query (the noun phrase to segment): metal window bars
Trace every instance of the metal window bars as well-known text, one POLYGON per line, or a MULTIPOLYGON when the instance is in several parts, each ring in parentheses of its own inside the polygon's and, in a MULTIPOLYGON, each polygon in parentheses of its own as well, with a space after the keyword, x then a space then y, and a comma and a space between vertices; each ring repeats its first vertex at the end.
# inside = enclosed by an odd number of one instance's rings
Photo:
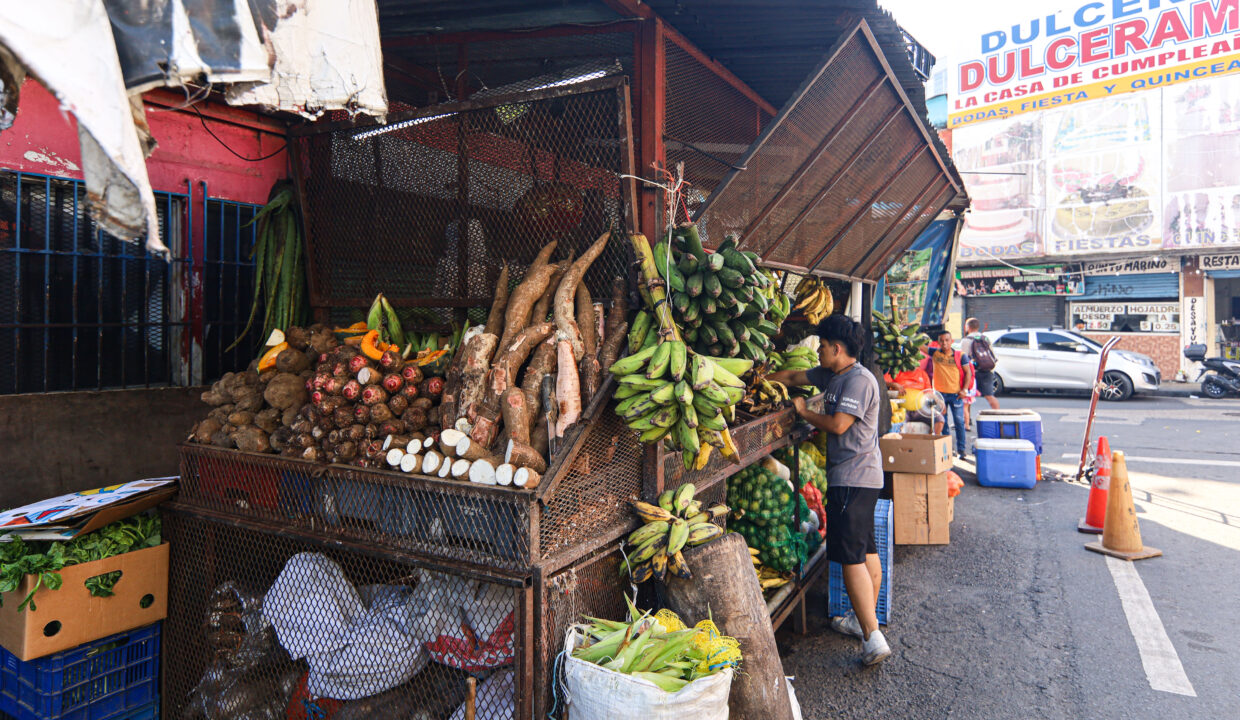
POLYGON ((185 193, 159 192, 155 194, 163 241, 174 254, 168 262, 100 230, 87 215, 85 185, 79 180, 22 172, 0 171, 0 287, 0 390, 1 394, 197 384, 212 378, 251 353, 257 341, 252 339, 225 358, 223 351, 244 323, 251 299, 253 228, 246 225, 258 206, 209 198, 204 184, 201 203, 195 203, 188 186, 185 193), (203 331, 214 343, 203 351, 203 331), (200 235, 195 221, 206 222, 200 235), (209 314, 204 329, 202 312, 209 314))

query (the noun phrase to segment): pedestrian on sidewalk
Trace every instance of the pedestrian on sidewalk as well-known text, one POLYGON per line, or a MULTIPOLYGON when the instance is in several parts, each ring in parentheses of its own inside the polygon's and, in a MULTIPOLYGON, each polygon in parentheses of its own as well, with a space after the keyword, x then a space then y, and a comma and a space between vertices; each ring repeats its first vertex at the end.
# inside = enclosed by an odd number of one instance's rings
MULTIPOLYGON (((964 415, 964 400, 972 381, 972 366, 966 360, 963 354, 952 347, 953 338, 950 331, 944 330, 937 336, 937 347, 923 363, 922 368, 932 380, 932 388, 942 394, 951 417, 957 457, 964 457, 967 452, 967 434, 964 415)), ((943 432, 943 421, 936 421, 934 431, 937 435, 943 432)))
POLYGON ((842 566, 845 588, 855 612, 832 619, 832 629, 862 640, 862 662, 873 666, 890 656, 891 650, 878 625, 876 607, 882 581, 882 570, 874 535, 874 510, 885 480, 878 445, 879 405, 887 400, 876 377, 858 361, 869 335, 861 324, 843 315, 831 315, 817 326, 820 366, 806 371, 779 371, 770 377, 789 386, 813 385, 825 392, 826 415, 809 411, 803 398, 793 399, 798 415, 827 435, 826 545, 828 558, 842 566))
POLYGON ((995 394, 997 387, 997 377, 994 371, 997 364, 997 358, 987 338, 982 335, 980 321, 976 318, 968 318, 965 323, 965 336, 961 344, 961 353, 967 360, 972 362, 977 393, 988 403, 991 409, 998 410, 1000 406, 995 394))

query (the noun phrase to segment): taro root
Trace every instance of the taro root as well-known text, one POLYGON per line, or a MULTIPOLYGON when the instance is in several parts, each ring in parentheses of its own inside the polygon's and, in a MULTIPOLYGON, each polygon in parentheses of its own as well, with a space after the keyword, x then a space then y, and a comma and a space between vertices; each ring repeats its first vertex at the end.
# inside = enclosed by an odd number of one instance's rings
POLYGON ((291 348, 301 351, 305 350, 309 345, 311 334, 306 328, 293 326, 288 328, 284 332, 285 340, 291 348))
POLYGON ((237 429, 233 436, 237 449, 247 452, 263 453, 268 452, 271 448, 268 434, 254 425, 249 425, 237 429))
POLYGON ((409 406, 409 399, 403 395, 394 395, 388 399, 387 405, 393 414, 397 416, 402 415, 409 406))
POLYGON ((385 437, 403 434, 406 430, 405 423, 399 419, 394 419, 379 423, 378 432, 378 437, 385 437))
POLYGON ((409 384, 415 385, 421 382, 424 378, 422 371, 416 364, 409 364, 400 369, 400 373, 403 380, 409 384))
POLYGON ((271 448, 277 452, 282 452, 289 447, 294 437, 293 431, 288 427, 280 427, 270 434, 269 440, 271 448))
POLYGON ((341 406, 334 411, 333 415, 333 419, 337 427, 347 427, 354 422, 355 415, 352 407, 345 406, 341 406))
POLYGON ((426 412, 418 408, 411 407, 400 416, 409 431, 414 432, 422 430, 428 426, 428 416, 426 412))
POLYGON ((314 425, 311 421, 305 418, 299 418, 292 426, 293 432, 297 434, 307 434, 313 429, 314 425))
POLYGON ((321 390, 315 390, 310 392, 309 399, 311 404, 321 408, 323 401, 329 396, 321 390))
POLYGON ((438 398, 442 395, 444 383, 443 378, 437 377, 426 377, 419 385, 419 390, 420 394, 433 400, 438 398))
POLYGON ((335 446, 345 440, 344 432, 340 429, 333 429, 326 435, 326 443, 330 445, 335 446))
POLYGON ((313 377, 311 383, 311 390, 324 390, 329 380, 332 376, 327 372, 318 369, 313 377))
POLYGON ((338 396, 329 396, 324 397, 318 408, 324 417, 329 416, 338 409, 346 405, 347 401, 338 396))
POLYGON ((235 443, 233 439, 226 430, 222 428, 211 435, 210 444, 222 448, 230 449, 235 447, 235 443))
POLYGON ((346 382, 344 380, 333 375, 329 375, 325 381, 322 389, 326 392, 332 395, 341 395, 346 382))
POLYGON ((393 413, 387 404, 381 403, 376 403, 370 407, 370 418, 372 422, 380 423, 393 419, 393 413))
POLYGON ((281 424, 285 426, 290 426, 295 423, 299 416, 299 409, 296 405, 291 407, 285 408, 281 416, 281 424))
POLYGON ((398 353, 391 350, 386 350, 381 356, 378 362, 380 367, 387 372, 391 373, 395 373, 400 371, 404 365, 404 361, 398 353))
POLYGON ((442 407, 433 407, 427 414, 428 424, 438 426, 441 424, 442 414, 442 407))
POLYGON ((356 422, 364 424, 368 423, 370 419, 371 410, 370 406, 364 405, 357 405, 354 409, 354 415, 356 422))
POLYGON ((410 403, 410 408, 415 409, 419 409, 423 412, 429 412, 434 406, 434 402, 429 398, 422 397, 414 399, 410 403))
POLYGON ((344 434, 347 440, 357 442, 365 439, 365 426, 362 424, 358 424, 354 424, 349 426, 345 429, 344 434))
POLYGON ((346 399, 350 401, 357 401, 360 397, 362 389, 362 385, 357 380, 353 379, 343 385, 341 392, 341 395, 346 399))
POLYGON ((314 461, 320 461, 322 458, 322 453, 316 446, 310 446, 305 448, 302 454, 303 459, 314 461))
POLYGON ((365 405, 374 405, 386 402, 388 398, 388 393, 382 386, 376 385, 366 385, 362 390, 361 399, 365 405))
POLYGON ((302 382, 298 376, 287 373, 280 373, 269 382, 262 396, 270 406, 279 409, 300 406, 306 402, 307 394, 302 382))
POLYGON ((394 372, 384 376, 382 380, 382 386, 388 393, 393 394, 400 392, 405 383, 402 377, 394 372))
POLYGON ((275 431, 280 426, 280 411, 274 408, 268 408, 259 412, 254 415, 254 424, 269 434, 275 431))
POLYGON ((405 398, 411 400, 417 398, 419 395, 419 385, 411 383, 406 383, 404 387, 402 388, 401 393, 405 398))
POLYGON ((338 444, 335 449, 335 456, 338 461, 346 462, 357 457, 358 450, 356 442, 350 441, 343 441, 338 444))
POLYGON ((364 368, 369 367, 370 361, 363 355, 358 355, 351 357, 347 363, 348 372, 355 375, 364 368))

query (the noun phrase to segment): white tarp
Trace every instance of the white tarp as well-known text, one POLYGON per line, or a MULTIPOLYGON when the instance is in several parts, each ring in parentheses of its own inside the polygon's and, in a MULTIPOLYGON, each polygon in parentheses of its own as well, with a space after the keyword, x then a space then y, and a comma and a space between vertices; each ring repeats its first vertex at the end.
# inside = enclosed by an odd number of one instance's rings
POLYGON ((227 89, 227 102, 236 105, 257 105, 296 113, 313 120, 328 110, 343 109, 353 114, 363 113, 383 119, 387 111, 377 13, 374 0, 252 0, 265 10, 259 13, 262 24, 263 40, 271 60, 271 78, 268 82, 234 84, 227 89))
POLYGON ((155 203, 113 39, 110 22, 101 0, 78 0, 74 2, 34 2, 8 3, 0 18, 0 43, 28 68, 77 119, 84 177, 93 217, 105 231, 124 239, 144 238, 147 250, 166 256, 169 250, 161 242, 155 203))

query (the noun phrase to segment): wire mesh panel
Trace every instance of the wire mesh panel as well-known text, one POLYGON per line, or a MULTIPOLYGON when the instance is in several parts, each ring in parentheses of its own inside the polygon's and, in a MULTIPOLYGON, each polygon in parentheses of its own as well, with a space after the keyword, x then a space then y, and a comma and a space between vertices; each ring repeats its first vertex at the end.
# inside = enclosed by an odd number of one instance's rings
POLYGON ((593 546, 615 540, 632 527, 634 519, 629 503, 640 497, 644 451, 636 436, 614 412, 614 403, 609 403, 585 430, 586 436, 580 449, 562 473, 555 491, 548 500, 539 517, 540 551, 544 559, 567 553, 574 559, 593 546))
MULTIPOLYGON (((630 202, 626 193, 629 152, 627 85, 623 78, 604 79, 444 105, 389 117, 389 125, 362 128, 350 127, 295 139, 311 267, 313 305, 365 306, 381 291, 399 305, 462 307, 489 305, 502 263, 510 263, 510 281, 520 281, 529 262, 549 241, 558 243, 553 260, 578 255, 608 228, 623 229, 630 202)), ((632 254, 626 242, 616 241, 596 261, 584 280, 595 297, 607 296, 611 277, 627 274, 632 254)))
MULTIPOLYGON (((812 270, 854 276, 856 264, 870 248, 891 236, 904 237, 902 224, 923 223, 926 213, 911 210, 921 202, 932 206, 931 217, 963 192, 939 158, 930 136, 887 66, 869 28, 863 22, 844 38, 769 126, 743 160, 744 171, 732 170, 699 214, 707 246, 715 246, 730 234, 741 235, 741 246, 759 253, 766 263, 799 271, 812 270), (924 199, 918 192, 936 175, 958 191, 924 199)), ((912 231, 902 243, 911 243, 917 234, 912 231)))
POLYGON ((664 142, 668 167, 682 161, 685 165, 685 177, 693 183, 686 197, 687 210, 692 214, 733 168, 737 167, 771 115, 709 67, 702 63, 682 46, 679 38, 669 35, 665 42, 666 72, 664 142))
POLYGON ((164 627, 164 717, 192 720, 386 719, 463 717, 467 677, 478 679, 477 717, 519 717, 518 708, 528 702, 529 670, 523 658, 533 639, 522 588, 428 567, 399 557, 378 557, 364 546, 315 541, 310 536, 265 531, 243 522, 212 517, 176 504, 165 510, 163 528, 173 550, 169 588, 169 615, 164 627))
POLYGON ((435 479, 424 476, 316 463, 310 461, 188 444, 181 446, 181 498, 184 503, 290 528, 299 528, 328 537, 364 541, 375 547, 422 554, 429 558, 485 568, 499 575, 522 574, 532 566, 530 543, 530 510, 533 492, 435 479))
POLYGON ((633 594, 625 573, 620 571, 622 555, 618 548, 610 552, 587 558, 547 578, 542 584, 539 608, 534 685, 537 691, 535 718, 551 717, 552 710, 564 710, 555 697, 557 657, 563 649, 566 632, 571 625, 582 622, 582 615, 617 620, 626 618, 628 612, 624 597, 626 593, 633 594))

